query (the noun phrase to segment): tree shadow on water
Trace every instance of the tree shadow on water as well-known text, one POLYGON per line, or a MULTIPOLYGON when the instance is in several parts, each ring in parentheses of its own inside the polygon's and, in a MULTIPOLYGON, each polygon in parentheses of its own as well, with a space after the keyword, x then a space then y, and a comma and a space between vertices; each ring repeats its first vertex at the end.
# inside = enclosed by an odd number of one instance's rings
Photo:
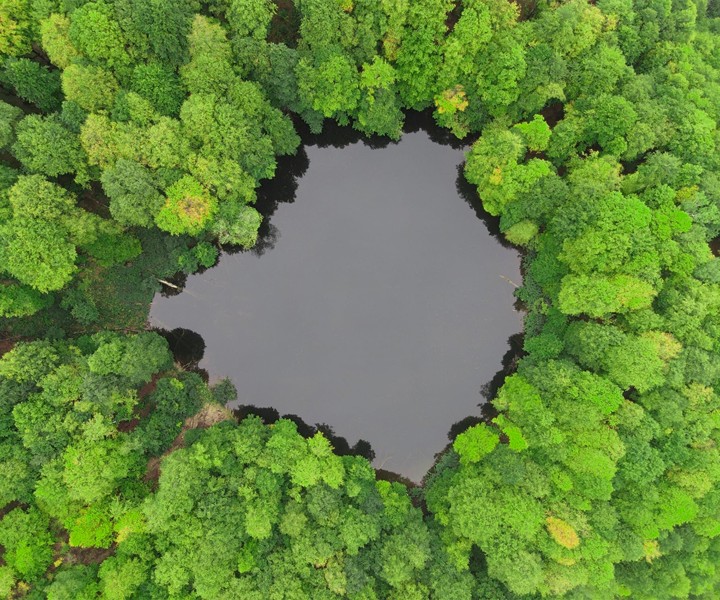
POLYGON ((330 425, 323 423, 309 424, 296 414, 285 414, 281 416, 278 410, 272 407, 260 407, 253 405, 241 405, 233 409, 233 413, 239 421, 250 415, 259 416, 267 426, 274 423, 281 418, 289 420, 295 423, 299 434, 306 438, 312 437, 318 432, 323 434, 332 444, 335 453, 341 456, 350 455, 362 456, 372 463, 375 457, 375 453, 368 441, 361 439, 351 447, 346 438, 335 434, 333 429, 330 425))
POLYGON ((498 413, 491 401, 496 398, 499 390, 508 376, 515 372, 518 362, 525 354, 523 347, 524 337, 523 333, 518 333, 509 337, 508 342, 509 348, 503 356, 500 369, 496 373, 493 378, 482 386, 480 392, 485 401, 479 404, 480 410, 480 415, 471 415, 453 424, 447 434, 451 442, 459 435, 471 427, 483 423, 489 423, 498 413))
POLYGON ((420 131, 424 131, 434 143, 445 146, 449 146, 455 149, 464 149, 470 145, 474 141, 477 136, 469 136, 463 139, 457 138, 449 129, 439 126, 434 119, 432 110, 428 109, 423 111, 407 111, 405 114, 405 120, 403 129, 403 133, 414 133, 420 131))
POLYGON ((335 148, 340 149, 359 142, 371 148, 382 148, 397 142, 388 138, 379 136, 367 136, 350 126, 343 126, 330 119, 324 121, 322 132, 318 133, 311 132, 307 124, 296 116, 293 121, 296 130, 301 139, 301 144, 294 155, 277 157, 277 164, 274 177, 263 181, 256 191, 257 198, 254 206, 263 217, 259 230, 256 244, 251 249, 229 244, 222 245, 222 251, 227 254, 235 254, 244 252, 258 256, 264 255, 267 251, 272 250, 280 237, 280 231, 272 222, 272 218, 280 204, 292 204, 295 200, 300 178, 304 176, 310 165, 306 149, 307 145, 322 148, 335 148))
POLYGON ((167 298, 179 295, 183 292, 187 281, 188 275, 181 271, 179 271, 171 277, 167 277, 160 281, 161 286, 160 293, 162 297, 167 298))
MULTIPOLYGON (((295 201, 300 178, 304 176, 310 165, 306 149, 309 146, 340 149, 359 143, 374 149, 384 148, 400 142, 386 137, 375 135, 368 136, 348 125, 340 125, 332 119, 325 119, 321 133, 312 133, 307 124, 298 117, 293 117, 293 124, 302 142, 295 155, 278 157, 276 171, 274 177, 263 181, 256 191, 257 198, 254 206, 263 217, 256 244, 250 249, 228 244, 222 246, 223 252, 229 254, 244 252, 259 256, 274 248, 280 236, 280 231, 272 222, 272 218, 280 204, 289 204, 295 201)), ((469 143, 468 139, 459 140, 449 130, 436 125, 431 110, 421 111, 406 111, 403 134, 425 131, 433 142, 459 149, 465 148, 469 143)), ((469 199, 473 193, 478 196, 473 187, 462 178, 467 189, 457 190, 473 207, 473 202, 469 199)), ((480 203, 478 198, 476 204, 485 215, 480 203)), ((503 243, 502 236, 499 236, 499 228, 495 227, 498 232, 498 239, 503 243)), ((167 295, 174 295, 172 291, 167 291, 167 295)))
POLYGON ((302 144, 294 155, 277 157, 277 164, 274 177, 263 181, 256 191, 256 199, 254 207, 262 216, 262 222, 258 230, 258 236, 255 245, 249 248, 228 244, 221 245, 222 251, 227 254, 248 253, 259 257, 265 254, 268 250, 272 250, 280 236, 278 228, 272 224, 272 218, 280 204, 290 204, 295 201, 299 180, 307 171, 310 163, 304 146, 302 144))
MULTIPOLYGON (((386 148, 391 145, 399 144, 400 140, 394 140, 388 137, 373 134, 369 135, 357 130, 351 125, 341 125, 332 119, 325 119, 320 133, 313 133, 302 119, 296 117, 293 121, 296 131, 301 138, 303 145, 324 148, 334 148, 341 149, 353 144, 360 143, 372 149, 386 148)), ((402 134, 406 134, 424 131, 434 143, 458 149, 464 149, 474 142, 479 134, 473 134, 463 139, 457 138, 449 129, 439 126, 434 119, 432 108, 421 111, 409 110, 404 112, 402 134)))
POLYGON ((209 373, 204 369, 200 368, 199 364, 203 359, 206 347, 204 340, 201 335, 191 330, 182 328, 177 328, 170 330, 157 328, 152 330, 166 339, 175 362, 181 366, 183 370, 196 373, 207 383, 209 379, 209 373))
POLYGON ((456 188, 457 192, 474 211, 478 219, 482 221, 489 232, 496 240, 500 244, 506 248, 512 249, 518 251, 517 247, 512 245, 506 238, 501 231, 500 226, 500 218, 489 214, 484 208, 476 187, 466 179, 464 173, 465 161, 457 166, 456 188))
POLYGON ((387 137, 378 135, 367 135, 349 125, 341 125, 332 119, 324 119, 321 132, 313 133, 305 122, 297 117, 294 121, 295 128, 304 146, 315 146, 321 148, 334 148, 341 149, 353 144, 360 143, 371 148, 384 148, 398 142, 387 137))

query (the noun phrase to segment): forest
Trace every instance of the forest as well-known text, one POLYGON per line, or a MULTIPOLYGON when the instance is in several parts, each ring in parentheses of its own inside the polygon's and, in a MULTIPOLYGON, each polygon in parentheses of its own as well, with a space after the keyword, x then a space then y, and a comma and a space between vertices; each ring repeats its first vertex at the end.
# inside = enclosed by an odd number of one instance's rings
POLYGON ((655 600, 720 598, 720 259, 716 258, 720 220, 720 3, 710 0, 1 0, 0 13, 0 597, 60 600, 121 599, 505 600, 546 598, 655 600), (145 328, 150 302, 164 280, 214 265, 222 248, 254 246, 262 218, 254 206, 260 182, 276 176, 279 157, 297 152, 299 122, 316 133, 331 121, 396 141, 408 110, 431 111, 436 123, 470 145, 463 171, 508 241, 522 249, 524 279, 516 294, 526 308, 522 358, 498 391, 483 422, 459 434, 416 489, 381 479, 363 456, 336 453, 324 434, 302 435, 292 420, 236 419, 224 405, 243 393, 227 380, 211 386, 174 361, 165 338, 145 328))

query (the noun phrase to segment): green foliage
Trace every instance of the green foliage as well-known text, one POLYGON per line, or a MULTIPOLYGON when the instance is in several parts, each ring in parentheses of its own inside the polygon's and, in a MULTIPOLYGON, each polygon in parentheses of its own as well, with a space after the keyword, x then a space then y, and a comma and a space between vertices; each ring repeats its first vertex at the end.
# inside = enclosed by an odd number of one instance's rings
POLYGON ((107 267, 128 261, 140 255, 142 251, 142 247, 138 239, 127 234, 108 234, 100 235, 93 243, 84 246, 88 253, 102 266, 107 267))
POLYGON ((360 87, 364 94, 360 102, 360 106, 355 127, 361 131, 387 136, 393 139, 399 139, 402 129, 403 115, 400 109, 399 100, 394 90, 396 75, 394 68, 386 61, 376 56, 372 64, 364 63, 360 78, 360 87))
POLYGON ((141 333, 136 336, 128 338, 108 332, 102 332, 93 337, 94 341, 103 343, 88 357, 87 362, 90 372, 105 375, 113 374, 122 376, 135 385, 149 382, 153 374, 169 367, 171 359, 166 340, 152 333, 141 333))
POLYGON ((484 424, 472 428, 458 436, 453 444, 453 448, 458 454, 462 464, 467 464, 477 462, 494 449, 498 442, 498 436, 484 424))
POLYGON ((14 139, 14 126, 17 120, 21 117, 22 113, 21 109, 6 103, 0 101, 0 149, 6 149, 11 145, 14 139))
POLYGON ((4 271, 26 284, 41 292, 46 292, 61 289, 70 281, 76 270, 75 261, 77 254, 74 246, 65 239, 65 233, 62 228, 52 222, 38 219, 24 219, 20 218, 0 227, 0 262, 4 271))
POLYGON ((35 509, 23 510, 17 507, 5 515, 0 522, 0 543, 5 548, 3 557, 6 564, 17 573, 20 578, 28 582, 34 582, 42 576, 52 559, 52 551, 53 537, 48 530, 48 519, 35 509))
POLYGON ((528 245, 531 240, 538 234, 538 227, 533 221, 525 220, 515 224, 503 232, 505 236, 511 243, 523 246, 528 245))
POLYGON ((85 66, 78 64, 71 64, 63 71, 62 80, 62 88, 66 99, 74 102, 83 109, 90 112, 109 109, 112 104, 118 89, 118 83, 110 72, 100 66, 85 66))
POLYGON ((192 30, 189 36, 189 48, 191 60, 181 68, 181 75, 186 88, 193 94, 224 94, 235 77, 231 60, 231 50, 224 31, 221 26, 197 14, 192 25, 192 30))
POLYGON ((130 59, 126 52, 126 43, 118 22, 114 17, 113 7, 102 0, 85 3, 72 12, 67 33, 71 43, 79 52, 93 62, 103 62, 113 70, 118 71, 129 63, 130 59))
POLYGON ((0 593, 5 597, 10 597, 12 593, 15 586, 16 580, 12 568, 6 565, 2 565, 4 566, 0 566, 0 593))
POLYGON ((198 181, 190 177, 184 177, 167 189, 167 197, 164 205, 160 210, 155 219, 158 227, 175 235, 184 234, 198 234, 212 217, 215 207, 215 203, 198 181))
POLYGON ((140 560, 130 560, 113 557, 103 562, 98 573, 101 584, 102 595, 108 599, 117 600, 125 600, 133 597, 137 591, 139 586, 147 579, 147 573, 145 565, 140 560))
POLYGON ((136 437, 148 453, 152 455, 157 455, 170 445, 180 432, 184 420, 193 415, 210 399, 202 380, 195 373, 186 373, 180 378, 164 378, 159 381, 155 390, 148 400, 156 407, 149 418, 140 425, 134 433, 136 437))
POLYGON ((335 456, 326 440, 319 435, 307 440, 300 437, 293 422, 281 420, 269 429, 256 418, 249 418, 237 426, 213 426, 188 448, 174 453, 164 460, 157 494, 146 507, 148 531, 161 553, 153 568, 156 580, 169 594, 183 588, 208 597, 220 597, 235 589, 246 594, 263 595, 291 586, 304 596, 318 597, 333 592, 343 595, 362 589, 379 597, 389 597, 418 579, 429 558, 429 538, 418 510, 412 507, 402 486, 375 481, 373 471, 363 458, 335 456), (197 523, 206 534, 200 543, 182 534, 191 521, 197 523), (219 469, 218 485, 208 494, 208 463, 219 469), (231 488, 243 508, 235 511, 223 501, 231 488))
POLYGON ((70 19, 64 15, 55 13, 50 15, 47 19, 41 22, 40 29, 42 46, 53 64, 62 69, 67 68, 79 54, 78 50, 74 47, 69 37, 70 23, 70 19))
POLYGON ((359 75, 355 67, 348 58, 340 54, 334 54, 315 66, 309 61, 301 59, 297 66, 299 93, 302 102, 325 117, 331 117, 338 116, 342 121, 344 113, 355 111, 360 100, 359 75))
POLYGON ((211 225, 211 230, 221 243, 232 244, 251 248, 256 242, 259 228, 263 218, 258 211, 251 207, 232 202, 228 202, 220 206, 217 217, 211 225))
POLYGON ((547 161, 535 158, 530 159, 525 165, 521 162, 526 152, 526 147, 521 136, 498 126, 485 128, 481 137, 473 146, 467 158, 465 169, 465 177, 472 183, 476 184, 485 209, 491 214, 498 215, 522 194, 528 193, 541 179, 550 176, 552 168, 547 161))
POLYGON ((136 92, 151 102, 153 106, 161 115, 174 116, 178 114, 183 101, 185 94, 178 77, 174 71, 168 68, 161 63, 154 62, 146 64, 139 64, 133 69, 132 84, 132 91, 136 92))
POLYGON ((439 2, 432 0, 421 0, 408 3, 406 25, 402 34, 402 42, 399 47, 397 59, 398 77, 398 90, 405 106, 417 110, 426 108, 438 91, 438 73, 443 59, 440 42, 446 30, 446 16, 453 5, 448 1, 439 2))
POLYGON ((97 568, 93 566, 79 565, 75 565, 70 567, 60 570, 55 576, 52 582, 45 590, 48 600, 91 600, 96 597, 99 592, 99 587, 96 580, 96 574, 97 568))
POLYGON ((101 179, 104 190, 110 200, 110 210, 113 218, 123 225, 149 226, 162 206, 163 200, 157 188, 150 171, 142 165, 134 161, 121 159, 116 162, 114 166, 105 170, 101 179))
POLYGON ((102 511, 92 507, 87 509, 78 517, 70 529, 69 542, 70 546, 107 548, 112 543, 112 524, 108 516, 102 511))
POLYGON ((519 132, 522 136, 528 149, 535 152, 541 152, 546 150, 551 136, 551 131, 544 118, 540 115, 535 114, 532 121, 515 124, 514 129, 519 132))
POLYGON ((101 232, 108 229, 108 225, 95 216, 76 207, 70 194, 63 188, 38 175, 20 177, 8 191, 8 197, 12 212, 12 219, 0 224, 0 252, 4 270, 21 282, 41 292, 59 290, 69 282, 76 271, 77 246, 85 246, 93 243, 101 232))
POLYGON ((19 56, 27 53, 30 49, 33 25, 30 17, 29 4, 26 0, 10 0, 0 5, 0 56, 19 56))
POLYGON ((0 80, 6 83, 14 89, 19 97, 35 105, 41 110, 47 112, 57 109, 60 104, 60 79, 58 73, 40 65, 38 63, 25 58, 9 59, 5 62, 4 70, 0 75, 0 80))
POLYGON ((21 317, 31 315, 48 306, 51 301, 50 296, 45 296, 36 290, 26 285, 9 284, 0 287, 0 316, 7 317, 21 317))
POLYGON ((77 136, 64 126, 60 117, 55 115, 44 118, 37 115, 27 115, 16 127, 17 140, 13 147, 13 152, 15 156, 29 172, 54 177, 65 174, 77 173, 79 179, 86 179, 86 159, 77 136))
POLYGON ((574 315, 585 314, 594 317, 598 317, 613 313, 622 313, 649 307, 655 294, 654 290, 650 284, 629 276, 621 275, 610 277, 593 277, 582 275, 567 275, 562 282, 562 287, 559 297, 559 308, 566 314, 574 315))
POLYGON ((0 358, 0 376, 20 383, 40 380, 52 371, 59 361, 60 356, 58 350, 51 343, 42 341, 18 345, 0 358))
POLYGON ((57 598, 493 598, 533 597, 670 599, 718 597, 719 511, 720 264, 707 245, 720 234, 718 8, 714 2, 635 0, 522 4, 503 1, 299 0, 291 4, 264 0, 95 0, 91 1, 7 0, 0 2, 0 80, 5 91, 0 111, 0 238, 0 312, 9 338, 73 334, 90 329, 142 330, 159 279, 213 265, 217 258, 216 242, 252 247, 263 217, 252 207, 260 180, 275 176, 277 155, 293 154, 301 142, 288 115, 295 114, 317 132, 326 118, 395 140, 402 134, 403 109, 435 108, 434 119, 458 137, 473 136, 464 171, 509 242, 525 247, 524 282, 517 294, 527 308, 524 355, 493 401, 496 417, 459 435, 414 497, 427 503, 425 520, 401 484, 378 481, 364 459, 336 456, 322 435, 305 440, 288 420, 269 427, 252 418, 236 427, 218 405, 237 398, 227 382, 209 389, 197 375, 173 369, 167 343, 155 334, 100 333, 70 341, 20 343, 0 358, 0 506, 8 506, 0 523, 0 595, 57 598), (73 565, 80 548, 114 549, 100 566, 73 565), (64 529, 72 548, 54 543, 64 529))

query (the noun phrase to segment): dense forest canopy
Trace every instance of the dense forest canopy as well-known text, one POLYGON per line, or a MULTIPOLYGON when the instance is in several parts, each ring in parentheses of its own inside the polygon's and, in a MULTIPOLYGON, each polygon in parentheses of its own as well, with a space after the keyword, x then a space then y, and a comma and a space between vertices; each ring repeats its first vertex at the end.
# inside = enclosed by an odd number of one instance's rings
POLYGON ((715 0, 520 0, 3 0, 0 5, 0 309, 7 340, 0 363, 0 596, 54 599, 131 598, 354 599, 717 598, 720 592, 720 265, 708 244, 720 234, 720 7, 715 0), (460 434, 417 490, 380 480, 364 458, 337 455, 323 434, 303 438, 292 421, 235 420, 222 406, 237 393, 228 381, 212 387, 174 363, 164 338, 143 330, 149 303, 164 278, 214 265, 219 245, 254 246, 262 218, 254 206, 259 183, 276 175, 277 157, 294 153, 300 142, 294 122, 318 132, 328 118, 363 132, 398 139, 406 110, 432 110, 438 124, 471 143, 464 172, 510 242, 524 249, 524 282, 517 295, 526 305, 524 356, 492 402, 496 415, 460 434))

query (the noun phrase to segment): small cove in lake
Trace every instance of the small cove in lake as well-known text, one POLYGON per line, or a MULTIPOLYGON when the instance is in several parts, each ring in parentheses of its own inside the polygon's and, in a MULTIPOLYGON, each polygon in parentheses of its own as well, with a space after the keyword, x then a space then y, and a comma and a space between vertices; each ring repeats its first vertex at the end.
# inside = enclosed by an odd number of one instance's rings
POLYGON ((472 189, 461 176, 463 149, 456 144, 440 144, 442 131, 410 125, 398 143, 363 142, 351 129, 334 127, 322 136, 303 135, 304 146, 296 157, 280 160, 277 178, 259 189, 258 209, 267 216, 256 251, 223 253, 216 267, 187 278, 183 293, 170 296, 157 295, 151 308, 150 325, 166 329, 185 328, 202 335, 206 346, 200 366, 208 371, 212 380, 228 376, 238 388, 238 404, 276 408, 280 414, 295 414, 308 423, 325 423, 352 445, 359 439, 367 440, 376 454, 375 465, 419 482, 448 441, 448 429, 469 415, 478 415, 484 399, 479 390, 495 376, 509 347, 509 338, 522 330, 522 315, 514 306, 514 283, 520 283, 520 257, 516 250, 503 246, 487 226, 496 227, 493 220, 484 216, 472 189))

